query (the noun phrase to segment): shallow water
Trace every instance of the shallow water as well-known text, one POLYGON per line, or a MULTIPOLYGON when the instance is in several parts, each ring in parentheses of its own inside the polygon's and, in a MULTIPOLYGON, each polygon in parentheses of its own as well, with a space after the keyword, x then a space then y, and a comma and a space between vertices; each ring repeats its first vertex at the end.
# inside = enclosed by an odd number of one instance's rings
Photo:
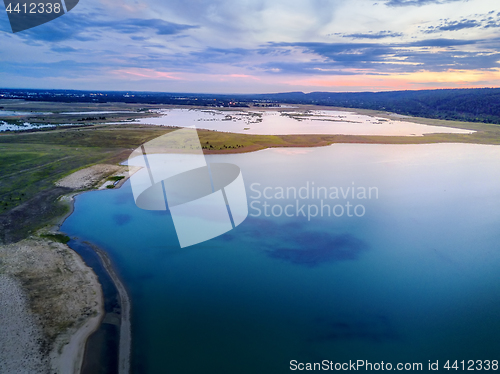
POLYGON ((307 115, 291 110, 283 114, 277 111, 260 111, 256 110, 248 111, 195 110, 183 109, 160 110, 163 115, 159 117, 147 118, 136 120, 137 123, 185 127, 194 125, 198 128, 236 133, 241 133, 269 135, 304 134, 332 134, 365 135, 406 136, 418 136, 431 133, 456 133, 467 134, 475 131, 438 126, 423 125, 405 121, 381 118, 340 111, 330 111, 322 110, 310 111, 307 115))
POLYGON ((207 156, 208 162, 230 162, 240 166, 247 190, 250 216, 237 228, 213 240, 181 249, 169 213, 144 211, 135 206, 128 181, 121 189, 90 192, 77 196, 74 213, 63 224, 62 231, 97 244, 107 251, 130 294, 132 305, 132 367, 134 373, 290 373, 290 361, 306 362, 362 360, 397 363, 421 362, 426 369, 428 361, 498 359, 500 326, 500 280, 500 230, 500 147, 461 144, 401 145, 335 144, 326 148, 272 149, 245 154, 207 156), (364 216, 347 215, 307 217, 307 206, 322 206, 316 189, 312 199, 313 187, 338 188, 339 199, 323 198, 323 204, 363 206, 364 216), (305 216, 299 213, 292 217, 272 216, 288 205, 306 204, 305 216), (301 190, 304 198, 308 185, 310 198, 279 199, 279 187, 301 190), (371 199, 360 199, 358 193, 362 187, 374 188, 371 199), (264 216, 263 203, 269 204, 269 217, 264 216))
POLYGON ((11 124, 4 121, 0 121, 0 132, 5 131, 22 131, 34 129, 58 127, 59 126, 74 126, 77 124, 59 124, 55 125, 51 124, 38 124, 34 123, 24 122, 21 124, 11 124))
POLYGON ((116 313, 121 313, 121 308, 118 291, 100 258, 96 252, 88 245, 77 240, 72 240, 67 244, 80 255, 88 266, 91 267, 98 278, 102 288, 104 300, 104 312, 103 321, 97 330, 89 336, 86 345, 81 374, 114 374, 118 373, 118 351, 120 334, 119 331, 119 321, 116 321, 116 313))

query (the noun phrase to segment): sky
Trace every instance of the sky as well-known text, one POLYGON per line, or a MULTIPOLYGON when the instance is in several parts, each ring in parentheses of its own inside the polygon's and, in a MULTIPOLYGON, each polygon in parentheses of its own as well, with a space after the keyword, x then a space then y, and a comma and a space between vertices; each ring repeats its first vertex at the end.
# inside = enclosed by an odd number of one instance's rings
POLYGON ((383 91, 443 88, 500 87, 500 2, 496 0, 170 0, 80 0, 77 6, 67 14, 43 25, 13 34, 5 11, 0 12, 0 88, 15 88, 154 91, 201 93, 264 93, 298 91, 307 92, 383 91))

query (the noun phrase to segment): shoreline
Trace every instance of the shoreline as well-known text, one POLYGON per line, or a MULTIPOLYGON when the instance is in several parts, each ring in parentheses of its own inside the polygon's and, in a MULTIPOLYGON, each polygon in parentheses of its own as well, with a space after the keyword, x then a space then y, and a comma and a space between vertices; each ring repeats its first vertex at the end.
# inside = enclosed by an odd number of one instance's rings
MULTIPOLYGON (((98 328, 102 322, 105 314, 104 309, 104 297, 101 289, 99 293, 100 303, 99 308, 100 310, 98 315, 87 320, 84 325, 77 330, 71 333, 69 337, 69 342, 65 344, 60 352, 56 352, 57 344, 51 354, 51 363, 56 363, 56 365, 51 365, 51 370, 55 370, 59 373, 80 373, 82 367, 86 349, 86 344, 88 339, 98 328)), ((79 264, 91 269, 92 273, 93 272, 92 268, 86 264, 82 257, 67 245, 65 245, 78 259, 79 264)), ((101 288, 101 285, 94 273, 97 285, 101 288)))
POLYGON ((130 370, 131 338, 131 322, 130 318, 131 314, 131 302, 125 287, 114 269, 111 261, 106 252, 94 244, 87 242, 85 242, 92 248, 102 261, 104 268, 112 280, 117 289, 120 300, 121 314, 119 341, 118 370, 118 374, 128 374, 130 370))
MULTIPOLYGON (((121 307, 119 340, 118 347, 118 374, 130 374, 131 338, 131 303, 126 289, 119 277, 114 270, 113 265, 106 252, 94 244, 85 241, 95 253, 101 261, 105 271, 112 281, 118 292, 121 307)), ((103 190, 102 186, 96 186, 93 188, 89 188, 61 196, 59 200, 69 205, 69 211, 58 219, 57 222, 50 226, 52 232, 64 234, 60 230, 66 219, 74 213, 75 209, 75 197, 86 192, 103 190)), ((76 358, 80 363, 77 373, 80 373, 85 364, 84 360, 88 352, 87 343, 91 335, 97 331, 102 325, 106 315, 104 308, 104 299, 101 306, 102 312, 99 322, 95 325, 93 330, 88 333, 85 337, 84 343, 84 348, 81 354, 76 358)), ((81 261, 95 273, 94 269, 89 265, 85 261, 77 251, 66 244, 68 249, 81 259, 81 261)), ((120 188, 125 182, 130 177, 127 172, 124 178, 119 182, 115 188, 120 188)), ((98 281, 99 285, 102 290, 102 284, 98 281)), ((63 374, 68 371, 62 371, 63 374)), ((105 296, 101 293, 103 298, 105 296)))

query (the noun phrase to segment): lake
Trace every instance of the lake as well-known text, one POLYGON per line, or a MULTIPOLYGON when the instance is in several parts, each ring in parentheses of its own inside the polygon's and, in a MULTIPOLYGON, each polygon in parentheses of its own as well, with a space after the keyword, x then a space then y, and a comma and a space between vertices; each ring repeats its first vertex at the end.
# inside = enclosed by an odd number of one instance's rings
POLYGON ((328 147, 271 149, 251 153, 207 156, 207 162, 229 162, 240 166, 247 191, 250 216, 238 227, 212 240, 181 250, 169 212, 144 211, 135 206, 129 181, 117 190, 93 191, 77 196, 74 213, 65 221, 61 231, 99 245, 108 253, 130 294, 132 305, 132 373, 266 373, 290 373, 290 361, 346 363, 350 360, 366 360, 372 363, 422 363, 426 372, 429 359, 442 365, 448 360, 497 360, 500 349, 500 229, 500 147, 468 144, 391 145, 335 144, 328 147), (308 207, 330 205, 330 213, 307 215, 308 207), (281 198, 279 191, 288 189, 290 194, 281 198), (288 204, 289 217, 282 213, 288 204), (336 205, 344 207, 342 216, 336 205), (330 195, 321 194, 323 186, 330 195), (359 193, 363 188, 372 195, 359 193), (302 193, 293 197, 293 189, 302 193))
POLYGON ((298 112, 291 109, 286 111, 261 111, 257 110, 237 111, 174 109, 160 110, 161 116, 135 120, 134 123, 184 127, 193 126, 202 129, 239 133, 268 135, 303 134, 330 134, 363 135, 405 136, 419 136, 432 133, 448 133, 469 134, 475 131, 441 126, 425 125, 399 120, 400 116, 389 119, 358 114, 350 112, 327 110, 318 110, 303 112, 298 112))

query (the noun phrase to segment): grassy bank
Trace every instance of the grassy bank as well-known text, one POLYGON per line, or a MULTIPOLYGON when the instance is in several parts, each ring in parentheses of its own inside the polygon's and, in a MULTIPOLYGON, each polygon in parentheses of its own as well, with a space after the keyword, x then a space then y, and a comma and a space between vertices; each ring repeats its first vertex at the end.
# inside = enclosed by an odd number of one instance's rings
POLYGON ((22 239, 53 219, 66 213, 68 207, 57 202, 61 194, 72 192, 72 189, 57 187, 53 183, 61 178, 81 168, 97 163, 118 163, 127 157, 130 151, 144 142, 163 134, 168 131, 160 128, 141 131, 115 130, 97 126, 84 129, 65 129, 30 133, 0 134, 0 227, 0 242, 6 243, 22 239))

